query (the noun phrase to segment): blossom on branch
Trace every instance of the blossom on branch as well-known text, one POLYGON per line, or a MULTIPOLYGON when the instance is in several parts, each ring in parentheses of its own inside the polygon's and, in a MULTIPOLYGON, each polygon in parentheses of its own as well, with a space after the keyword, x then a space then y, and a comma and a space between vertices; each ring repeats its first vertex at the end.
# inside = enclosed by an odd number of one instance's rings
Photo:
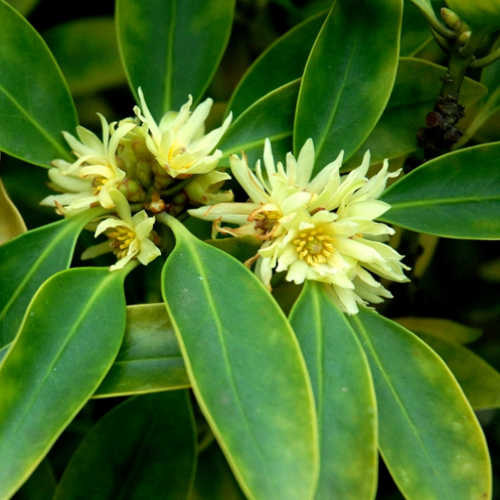
POLYGON ((142 90, 139 89, 141 108, 137 106, 133 109, 140 120, 146 124, 150 134, 146 138, 147 146, 160 165, 171 177, 175 178, 180 176, 185 177, 195 174, 207 174, 215 169, 222 155, 220 150, 214 150, 219 141, 230 125, 232 117, 231 112, 225 120, 222 126, 205 135, 204 123, 210 112, 213 103, 212 99, 207 99, 191 113, 192 98, 190 95, 187 103, 181 107, 180 112, 169 111, 164 115, 159 124, 155 121, 146 104, 142 90))
POLYGON ((290 152, 286 159, 286 170, 281 162, 275 163, 270 143, 267 139, 264 150, 264 172, 259 161, 253 174, 244 155, 241 159, 234 155, 230 158, 232 172, 252 200, 246 203, 224 203, 188 211, 191 215, 213 221, 216 231, 235 236, 252 235, 263 242, 257 254, 247 265, 257 261, 255 272, 269 289, 273 271, 287 271, 286 280, 301 284, 307 279, 330 283, 333 298, 345 313, 357 314, 358 304, 377 303, 392 295, 373 277, 374 274, 398 282, 408 281, 403 272, 407 267, 401 263, 402 256, 385 243, 394 232, 392 228, 375 220, 389 209, 389 205, 377 199, 384 189, 388 178, 398 176, 399 172, 389 173, 387 160, 378 173, 370 179, 366 178, 370 157, 367 151, 361 165, 347 175, 340 175, 343 153, 311 180, 315 157, 313 141, 308 139, 296 160, 290 152), (226 222, 240 227, 235 228, 220 225, 226 222))

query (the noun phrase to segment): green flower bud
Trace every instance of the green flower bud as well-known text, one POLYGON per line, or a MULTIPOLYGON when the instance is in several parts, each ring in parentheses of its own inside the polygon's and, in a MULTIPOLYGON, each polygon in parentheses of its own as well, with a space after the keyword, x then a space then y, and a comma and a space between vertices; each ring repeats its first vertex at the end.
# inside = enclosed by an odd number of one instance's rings
POLYGON ((476 31, 483 32, 484 35, 500 29, 500 0, 446 0, 448 7, 453 11, 465 22, 471 27, 473 32, 476 31))
POLYGON ((125 178, 118 187, 118 189, 126 198, 129 202, 136 203, 144 201, 146 193, 139 184, 139 183, 129 178, 125 178))

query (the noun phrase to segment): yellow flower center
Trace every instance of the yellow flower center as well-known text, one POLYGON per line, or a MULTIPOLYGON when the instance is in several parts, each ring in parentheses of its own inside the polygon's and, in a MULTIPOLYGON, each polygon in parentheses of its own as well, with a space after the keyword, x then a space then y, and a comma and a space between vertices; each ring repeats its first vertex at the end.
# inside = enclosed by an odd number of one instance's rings
POLYGON ((299 258, 305 260, 309 265, 313 266, 327 262, 327 258, 331 256, 334 249, 333 240, 330 236, 323 234, 323 228, 313 229, 309 231, 301 233, 299 237, 292 242, 296 246, 296 250, 299 255, 299 258))
POLYGON ((108 181, 109 180, 101 176, 97 176, 93 178, 92 182, 92 186, 94 190, 94 194, 97 195, 108 181))
POLYGON ((261 239, 268 239, 272 238, 273 232, 278 222, 282 215, 277 211, 259 211, 261 209, 259 208, 248 217, 248 221, 256 223, 254 225, 255 232, 257 237, 261 239))
POLYGON ((110 245, 113 249, 113 253, 120 259, 126 256, 128 252, 129 248, 132 243, 136 238, 134 231, 127 227, 123 226, 119 226, 114 228, 105 234, 110 240, 110 245))

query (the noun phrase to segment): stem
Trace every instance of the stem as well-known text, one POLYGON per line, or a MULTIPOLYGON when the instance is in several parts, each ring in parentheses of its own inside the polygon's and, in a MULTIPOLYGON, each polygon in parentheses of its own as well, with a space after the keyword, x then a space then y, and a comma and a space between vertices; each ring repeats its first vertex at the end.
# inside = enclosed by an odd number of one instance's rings
POLYGON ((170 196, 176 194, 184 189, 193 179, 193 177, 189 177, 191 178, 186 179, 175 184, 172 188, 160 191, 161 196, 170 196))
POLYGON ((425 10, 421 9, 417 6, 424 17, 432 29, 437 33, 446 39, 450 39, 457 38, 458 34, 454 31, 448 28, 443 24, 439 21, 437 17, 432 15, 425 10))
POLYGON ((500 47, 486 56, 482 58, 478 59, 474 61, 470 64, 470 67, 476 69, 485 67, 491 64, 497 60, 500 59, 500 47))

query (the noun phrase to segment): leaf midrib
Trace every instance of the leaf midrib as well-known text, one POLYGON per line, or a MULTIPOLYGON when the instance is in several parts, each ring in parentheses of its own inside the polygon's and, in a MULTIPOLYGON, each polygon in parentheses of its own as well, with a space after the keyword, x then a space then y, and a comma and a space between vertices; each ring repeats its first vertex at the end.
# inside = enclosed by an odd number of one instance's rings
POLYGON ((9 432, 10 436, 15 436, 29 414, 31 409, 35 403, 46 382, 53 370, 55 366, 59 361, 73 337, 83 321, 85 321, 88 311, 89 311, 99 295, 102 289, 108 286, 109 281, 113 280, 115 278, 110 272, 89 297, 89 299, 86 304, 82 309, 77 322, 73 326, 59 349, 53 359, 40 382, 38 383, 38 387, 32 395, 28 404, 24 406, 24 411, 21 418, 16 418, 17 422, 12 431, 9 432))
MULTIPOLYGON (((413 201, 392 203, 388 202, 391 206, 390 211, 408 208, 423 207, 442 205, 451 205, 465 203, 479 203, 487 201, 500 201, 500 194, 495 196, 479 197, 473 197, 471 196, 459 198, 433 198, 421 199, 413 201)), ((382 196, 381 200, 386 201, 382 196)))
POLYGON ((431 459, 427 448, 425 444, 422 440, 418 432, 414 423, 406 409, 383 365, 376 351, 364 326, 357 316, 352 316, 351 318, 353 322, 357 324, 358 331, 364 338, 365 344, 371 353, 379 369, 379 373, 383 376, 387 386, 393 396, 403 415, 406 419, 428 461, 428 463, 431 467, 437 480, 441 486, 443 491, 447 494, 447 498, 450 499, 448 488, 443 483, 431 459))
POLYGON ((29 114, 13 96, 0 84, 0 89, 9 100, 20 112, 26 118, 28 122, 32 124, 35 128, 50 144, 54 146, 56 150, 60 152, 63 158, 68 158, 68 152, 56 141, 45 130, 33 117, 33 116, 29 114))

